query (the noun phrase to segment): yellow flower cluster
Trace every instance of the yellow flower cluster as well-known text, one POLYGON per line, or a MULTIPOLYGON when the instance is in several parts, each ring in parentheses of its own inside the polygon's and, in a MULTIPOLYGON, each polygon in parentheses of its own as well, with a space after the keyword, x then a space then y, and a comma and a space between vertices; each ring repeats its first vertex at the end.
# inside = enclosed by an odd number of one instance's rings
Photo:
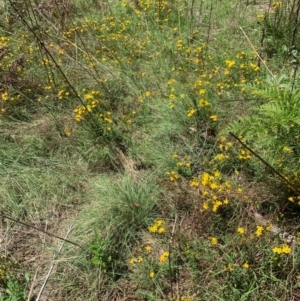
POLYGON ((188 156, 182 157, 181 158, 177 155, 179 154, 174 153, 172 157, 175 161, 176 163, 176 167, 179 167, 177 168, 182 169, 189 170, 191 166, 191 162, 189 157, 188 156))
POLYGON ((213 212, 217 212, 220 207, 224 205, 229 205, 229 200, 225 195, 230 191, 231 187, 230 182, 222 180, 221 174, 217 169, 212 173, 205 172, 201 175, 193 178, 190 182, 190 187, 199 187, 203 197, 206 199, 201 207, 206 210, 210 208, 213 212))
POLYGON ((108 111, 104 113, 99 113, 98 115, 99 119, 100 119, 104 122, 106 127, 105 127, 107 131, 111 131, 112 130, 111 125, 113 124, 113 120, 111 118, 112 112, 108 111))
POLYGON ((293 203, 297 200, 298 201, 298 205, 300 205, 300 196, 294 197, 296 196, 292 196, 288 198, 289 201, 293 203))
POLYGON ((156 233, 160 234, 165 233, 165 229, 163 225, 164 223, 164 221, 162 220, 155 220, 153 225, 148 227, 149 232, 154 233, 156 233))
POLYGON ((280 246, 282 247, 275 247, 273 248, 273 252, 276 254, 289 254, 291 253, 291 249, 287 244, 283 244, 283 245, 280 246))
POLYGON ((238 156, 239 159, 242 160, 246 160, 251 159, 252 156, 251 155, 249 151, 241 150, 240 151, 240 152, 238 156))
POLYGON ((132 257, 129 261, 130 264, 140 263, 143 262, 143 258, 140 256, 136 257, 132 257))
POLYGON ((278 9, 280 7, 281 3, 280 1, 277 1, 273 3, 272 6, 274 9, 278 9))
POLYGON ((3 101, 7 101, 9 98, 9 93, 6 91, 2 93, 1 96, 1 100, 3 101))
MULTIPOLYGON (((92 112, 94 108, 96 108, 99 103, 100 92, 96 90, 92 90, 90 93, 86 93, 83 96, 83 98, 84 104, 80 105, 74 109, 75 116, 75 120, 78 122, 82 121, 86 115, 87 115, 92 112)), ((85 88, 84 91, 85 92, 85 88)))
POLYGON ((173 170, 172 171, 165 173, 169 176, 169 180, 172 181, 172 182, 177 180, 180 179, 180 176, 177 171, 173 170))

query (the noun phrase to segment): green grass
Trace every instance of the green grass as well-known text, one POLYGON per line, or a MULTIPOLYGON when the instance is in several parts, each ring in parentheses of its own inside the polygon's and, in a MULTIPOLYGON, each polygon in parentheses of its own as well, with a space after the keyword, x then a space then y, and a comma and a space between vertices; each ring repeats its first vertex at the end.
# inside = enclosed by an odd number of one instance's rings
POLYGON ((278 49, 277 26, 291 40, 289 16, 297 23, 297 11, 285 12, 282 4, 265 2, 201 0, 117 1, 66 1, 59 8, 55 2, 46 1, 37 7, 34 1, 7 1, 1 12, 4 18, 0 28, 0 165, 0 213, 27 223, 27 227, 3 218, 0 224, 1 251, 4 255, 0 263, 1 300, 26 300, 37 296, 51 264, 56 264, 41 295, 48 300, 166 300, 170 301, 215 300, 291 300, 299 294, 300 272, 297 217, 299 210, 297 141, 299 124, 297 110, 298 57, 293 46, 270 57, 269 49, 278 49), (267 166, 228 134, 229 129, 242 140, 293 184, 288 185, 273 173, 267 166), (30 225, 62 237, 81 246, 66 242, 58 252, 62 240, 33 229, 30 225), (270 71, 283 81, 270 84, 270 71), (287 233, 283 238, 276 232, 278 228, 287 233), (256 17, 268 11, 268 18, 256 17), (276 16, 286 13, 280 22, 276 16), (263 28, 270 30, 262 37, 263 28), (257 56, 257 52, 264 60, 264 64, 257 56))

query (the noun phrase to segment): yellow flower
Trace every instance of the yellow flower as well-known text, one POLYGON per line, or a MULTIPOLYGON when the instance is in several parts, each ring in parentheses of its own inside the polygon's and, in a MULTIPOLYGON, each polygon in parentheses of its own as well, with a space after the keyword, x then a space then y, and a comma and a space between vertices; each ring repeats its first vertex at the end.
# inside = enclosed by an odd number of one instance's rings
POLYGON ((190 182, 190 186, 193 187, 198 187, 199 185, 199 183, 198 178, 193 178, 190 182))
POLYGON ((264 228, 261 226, 257 226, 255 234, 257 235, 255 236, 261 236, 263 232, 264 228))
POLYGON ((151 271, 149 274, 150 279, 151 278, 154 278, 155 274, 154 271, 151 271))
POLYGON ((158 233, 161 234, 165 232, 165 228, 163 227, 161 227, 158 229, 158 233))
POLYGON ((218 119, 217 115, 211 115, 210 118, 211 119, 214 121, 217 121, 218 119))
POLYGON ((219 207, 223 204, 222 203, 221 201, 216 201, 213 206, 212 210, 213 212, 217 212, 219 207))
POLYGON ((189 111, 188 109, 187 115, 188 117, 192 117, 196 112, 196 110, 194 109, 190 109, 189 111))
POLYGON ((288 153, 292 153, 293 152, 292 149, 286 146, 284 146, 283 149, 284 152, 288 153))
POLYGON ((273 248, 273 252, 277 254, 290 254, 291 250, 291 248, 286 244, 284 244, 280 247, 275 247, 273 248))
POLYGON ((7 101, 9 99, 9 95, 7 91, 3 93, 2 92, 1 97, 3 101, 7 101))
POLYGON ((274 2, 272 5, 273 8, 276 9, 280 7, 281 3, 280 1, 276 1, 278 2, 274 2))
POLYGON ((136 258, 131 258, 129 261, 130 264, 134 264, 136 260, 134 259, 136 258))
POLYGON ((211 104, 205 99, 200 99, 199 102, 199 106, 202 107, 208 106, 211 104))
POLYGON ((148 227, 149 232, 154 233, 156 233, 158 229, 157 225, 153 225, 153 226, 148 227))
POLYGON ((235 271, 234 270, 234 268, 232 264, 230 262, 226 268, 225 266, 225 270, 227 270, 231 272, 235 271))
POLYGON ((139 263, 143 261, 143 259, 140 255, 137 259, 138 264, 139 263))
POLYGON ((218 243, 218 241, 216 237, 210 237, 211 244, 213 245, 217 245, 218 243))
POLYGON ((291 248, 286 244, 285 243, 282 247, 282 253, 287 254, 289 254, 291 252, 291 248))
POLYGON ((224 156, 226 155, 219 153, 221 154, 217 154, 214 158, 214 160, 219 161, 224 161, 227 157, 228 159, 228 156, 224 156))
POLYGON ((161 263, 165 263, 169 256, 169 252, 166 251, 164 252, 163 253, 160 257, 159 262, 161 263))
POLYGON ((152 94, 151 93, 150 91, 146 91, 145 94, 146 97, 148 97, 152 94))
POLYGON ((221 177, 221 175, 219 171, 217 170, 215 170, 214 173, 214 177, 219 178, 221 177))
POLYGON ((235 61, 231 60, 225 60, 226 65, 229 69, 230 68, 235 64, 235 61))
POLYGON ((175 95, 171 93, 169 96, 169 97, 171 100, 175 100, 176 98, 176 96, 175 95))
POLYGON ((145 250, 148 252, 150 252, 152 248, 150 245, 146 245, 148 246, 145 246, 145 250))
POLYGON ((243 234, 245 233, 245 229, 242 227, 238 227, 237 230, 238 233, 243 234))
POLYGON ((243 264, 243 268, 248 269, 249 268, 249 264, 246 262, 243 264))
POLYGON ((163 220, 156 220, 155 223, 157 226, 161 226, 164 222, 163 220))

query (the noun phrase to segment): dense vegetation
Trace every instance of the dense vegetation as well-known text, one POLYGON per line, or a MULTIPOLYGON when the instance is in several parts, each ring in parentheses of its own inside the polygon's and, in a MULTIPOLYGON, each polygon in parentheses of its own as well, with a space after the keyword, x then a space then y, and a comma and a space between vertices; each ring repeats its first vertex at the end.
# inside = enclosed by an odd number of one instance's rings
POLYGON ((299 226, 300 184, 300 145, 299 28, 300 0, 271 1, 169 0, 129 0, 83 1, 55 0, 33 1, 8 0, 1 2, 0 43, 0 212, 1 218, 0 301, 41 300, 172 300, 176 301, 213 300, 297 300, 300 296, 299 226))

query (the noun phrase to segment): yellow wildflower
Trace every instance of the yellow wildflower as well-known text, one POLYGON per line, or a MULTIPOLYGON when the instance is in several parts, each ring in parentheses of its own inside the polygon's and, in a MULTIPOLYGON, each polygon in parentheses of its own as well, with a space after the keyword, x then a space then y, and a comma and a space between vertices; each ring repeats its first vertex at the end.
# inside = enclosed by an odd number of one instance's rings
POLYGON ((193 178, 190 182, 190 186, 193 187, 198 187, 199 185, 199 183, 198 178, 193 178))
POLYGON ((286 146, 284 146, 283 149, 284 152, 288 153, 292 153, 293 152, 292 149, 286 146))
POLYGON ((223 202, 224 205, 228 205, 229 203, 229 201, 226 197, 225 200, 223 202))
POLYGON ((231 68, 235 63, 235 61, 231 60, 225 60, 225 63, 228 68, 231 68))
POLYGON ((136 258, 131 258, 129 261, 130 264, 134 264, 136 260, 134 259, 136 258))
POLYGON ((211 114, 210 119, 216 122, 218 119, 217 115, 212 115, 211 114))
POLYGON ((189 111, 188 109, 187 115, 188 117, 192 117, 196 112, 196 110, 194 109, 190 109, 189 111))
POLYGON ((169 252, 165 251, 165 253, 164 251, 160 257, 159 262, 161 263, 165 263, 167 260, 169 256, 169 252))
POLYGON ((273 3, 272 6, 275 10, 276 9, 280 7, 281 3, 280 1, 277 1, 273 3))
POLYGON ((203 209, 207 210, 209 207, 207 202, 204 202, 204 204, 202 206, 203 209))
POLYGON ((202 107, 208 106, 211 104, 205 99, 200 99, 199 102, 199 106, 202 107))
POLYGON ((160 234, 161 234, 165 232, 165 228, 163 227, 159 227, 158 231, 156 231, 160 234))
POLYGON ((287 244, 283 244, 281 247, 275 247, 273 248, 273 252, 277 254, 289 254, 291 253, 291 249, 287 244))
POLYGON ((257 226, 255 234, 257 235, 255 236, 261 236, 263 232, 264 228, 261 226, 257 226))
POLYGON ((245 229, 243 227, 239 227, 238 226, 237 231, 239 234, 244 234, 245 233, 245 229))
POLYGON ((149 232, 154 233, 156 233, 158 229, 157 225, 153 225, 153 226, 148 227, 149 232))
POLYGON ((217 212, 219 207, 223 204, 222 203, 221 201, 216 201, 213 206, 212 210, 213 212, 217 212))
POLYGON ((155 274, 154 271, 151 271, 149 274, 150 279, 151 278, 154 278, 155 274))
POLYGON ((213 245, 217 245, 218 243, 218 241, 216 237, 210 237, 211 244, 213 245))

